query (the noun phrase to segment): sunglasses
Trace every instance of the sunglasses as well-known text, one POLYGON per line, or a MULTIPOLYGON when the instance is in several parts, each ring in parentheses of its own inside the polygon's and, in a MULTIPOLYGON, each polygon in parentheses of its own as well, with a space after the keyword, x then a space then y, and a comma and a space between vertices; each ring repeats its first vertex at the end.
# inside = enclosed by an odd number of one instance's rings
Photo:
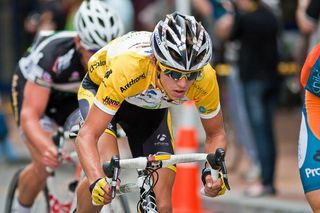
POLYGON ((161 70, 164 74, 168 76, 172 79, 177 81, 183 78, 184 77, 189 81, 191 81, 197 79, 200 75, 202 71, 203 70, 198 70, 189 72, 185 72, 168 67, 164 66, 163 64, 159 63, 159 66, 161 70))

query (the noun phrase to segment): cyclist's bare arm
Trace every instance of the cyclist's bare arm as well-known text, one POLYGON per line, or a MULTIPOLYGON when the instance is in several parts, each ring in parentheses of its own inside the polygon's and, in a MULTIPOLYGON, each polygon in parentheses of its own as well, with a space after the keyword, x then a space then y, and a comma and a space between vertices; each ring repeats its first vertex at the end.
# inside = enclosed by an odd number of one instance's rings
MULTIPOLYGON (((206 134, 205 151, 207 153, 214 153, 217 148, 221 148, 226 149, 226 141, 224 128, 222 114, 221 109, 218 114, 214 117, 209 119, 201 119, 206 134)), ((220 178, 214 182, 210 174, 205 177, 206 182, 204 190, 205 194, 208 196, 214 197, 217 196, 223 184, 221 179, 220 178)))
POLYGON ((221 109, 218 114, 214 117, 209 119, 201 119, 206 135, 205 148, 205 152, 208 153, 214 153, 217 148, 221 148, 226 149, 226 141, 224 127, 221 109))
POLYGON ((296 11, 296 18, 298 26, 301 32, 308 35, 314 31, 316 27, 316 23, 312 21, 311 20, 311 19, 306 16, 306 12, 308 5, 310 1, 308 0, 299 0, 298 3, 298 5, 296 11))
POLYGON ((97 143, 100 137, 103 133, 107 125, 111 120, 113 116, 106 113, 101 110, 93 104, 83 125, 80 130, 76 139, 76 150, 78 154, 80 162, 84 171, 85 172, 90 184, 91 184, 101 177, 105 177, 103 171, 101 167, 99 154, 97 146, 97 143))
POLYGON ((57 156, 57 152, 55 147, 47 132, 44 131, 40 123, 40 120, 44 113, 50 96, 50 89, 36 84, 30 81, 27 81, 24 91, 24 98, 22 107, 21 112, 21 116, 20 120, 21 122, 21 126, 28 140, 38 151, 38 152, 43 154, 43 163, 47 166, 51 167, 55 167, 58 165, 57 156))

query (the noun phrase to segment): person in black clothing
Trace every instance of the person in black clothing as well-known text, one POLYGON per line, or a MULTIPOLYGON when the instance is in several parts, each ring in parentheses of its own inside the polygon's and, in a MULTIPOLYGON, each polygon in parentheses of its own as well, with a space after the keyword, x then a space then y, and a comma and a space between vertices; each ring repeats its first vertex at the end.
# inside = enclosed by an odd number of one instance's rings
POLYGON ((298 2, 298 6, 296 12, 296 18, 299 29, 301 34, 304 38, 308 40, 306 43, 307 43, 307 51, 310 51, 320 40, 320 34, 319 29, 320 21, 320 1, 314 0, 299 0, 298 2))
POLYGON ((279 27, 277 18, 270 9, 259 0, 235 0, 234 5, 235 10, 231 13, 227 13, 217 21, 215 31, 217 36, 222 39, 229 40, 238 40, 240 44, 238 63, 240 74, 240 78, 243 85, 246 108, 249 113, 249 119, 257 149, 261 166, 261 184, 248 189, 245 194, 252 197, 267 195, 272 195, 276 193, 274 182, 275 171, 276 151, 275 141, 273 127, 273 121, 277 99, 278 91, 281 79, 277 73, 278 54, 277 49, 277 39, 279 27))

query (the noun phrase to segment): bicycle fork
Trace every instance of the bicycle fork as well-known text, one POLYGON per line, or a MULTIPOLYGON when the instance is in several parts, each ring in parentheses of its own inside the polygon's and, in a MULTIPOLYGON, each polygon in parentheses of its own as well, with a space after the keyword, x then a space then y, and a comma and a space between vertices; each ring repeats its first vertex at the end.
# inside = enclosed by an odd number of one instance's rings
POLYGON ((153 190, 152 174, 151 173, 151 177, 146 170, 137 170, 138 174, 137 184, 140 188, 140 198, 138 206, 138 212, 145 213, 150 213, 157 212, 156 200, 154 191, 153 190))

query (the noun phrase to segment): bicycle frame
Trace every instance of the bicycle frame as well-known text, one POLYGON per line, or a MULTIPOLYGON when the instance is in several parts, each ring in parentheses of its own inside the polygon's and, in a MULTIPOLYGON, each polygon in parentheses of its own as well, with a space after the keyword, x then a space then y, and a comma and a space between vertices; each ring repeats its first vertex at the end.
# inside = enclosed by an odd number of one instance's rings
MULTIPOLYGON (((79 159, 78 161, 77 152, 73 151, 69 153, 64 153, 63 150, 66 140, 74 139, 76 137, 76 133, 73 131, 67 131, 60 127, 59 126, 57 133, 53 136, 53 140, 56 146, 58 151, 59 161, 61 165, 73 165, 76 167, 75 170, 74 179, 70 181, 68 185, 68 189, 67 193, 73 194, 66 200, 62 200, 48 190, 49 201, 50 205, 50 213, 67 213, 71 212, 71 210, 74 200, 74 195, 80 176, 79 159)), ((55 170, 47 167, 47 171, 51 173, 51 177, 55 176, 55 170)), ((47 185, 50 181, 50 176, 47 181, 47 185)))
MULTIPOLYGON (((48 168, 48 172, 53 176, 48 176, 47 182, 45 188, 41 191, 37 197, 31 210, 33 212, 40 212, 63 213, 68 213, 71 211, 73 199, 73 195, 70 197, 64 197, 68 193, 74 193, 76 186, 76 182, 80 174, 77 169, 75 173, 71 173, 70 182, 67 182, 67 189, 63 189, 62 192, 57 189, 56 179, 60 170, 59 169, 55 170, 48 168), (62 200, 58 195, 63 195, 64 198, 62 200), (54 191, 57 193, 52 193, 54 191)), ((64 151, 65 140, 72 139, 72 135, 70 135, 70 132, 66 131, 61 127, 53 138, 53 140, 56 144, 59 155, 59 159, 62 165, 71 165, 72 167, 78 165, 78 159, 76 153, 74 152, 69 153, 64 151)), ((10 183, 7 195, 5 207, 5 212, 7 213, 16 212, 16 205, 19 193, 19 186, 18 188, 19 179, 22 169, 19 169, 14 175, 10 183)), ((59 180, 59 185, 61 185, 59 180)), ((62 177, 65 178, 65 176, 62 177)))
MULTIPOLYGON (((74 193, 76 190, 77 185, 81 178, 81 168, 79 165, 79 160, 76 151, 73 151, 69 153, 63 153, 63 147, 66 140, 73 139, 76 137, 78 129, 77 128, 73 128, 69 131, 64 130, 63 128, 59 128, 56 135, 52 138, 57 146, 59 158, 61 164, 69 164, 78 165, 75 175, 74 180, 69 183, 68 189, 68 193, 72 193, 71 198, 64 200, 60 200, 48 191, 49 196, 50 208, 50 213, 71 213, 76 207, 76 196, 74 193)), ((101 213, 110 213, 115 211, 117 207, 121 207, 123 209, 127 208, 127 205, 123 199, 118 201, 118 204, 114 206, 104 206, 101 211, 101 213)), ((56 171, 52 170, 53 174, 56 171)))

